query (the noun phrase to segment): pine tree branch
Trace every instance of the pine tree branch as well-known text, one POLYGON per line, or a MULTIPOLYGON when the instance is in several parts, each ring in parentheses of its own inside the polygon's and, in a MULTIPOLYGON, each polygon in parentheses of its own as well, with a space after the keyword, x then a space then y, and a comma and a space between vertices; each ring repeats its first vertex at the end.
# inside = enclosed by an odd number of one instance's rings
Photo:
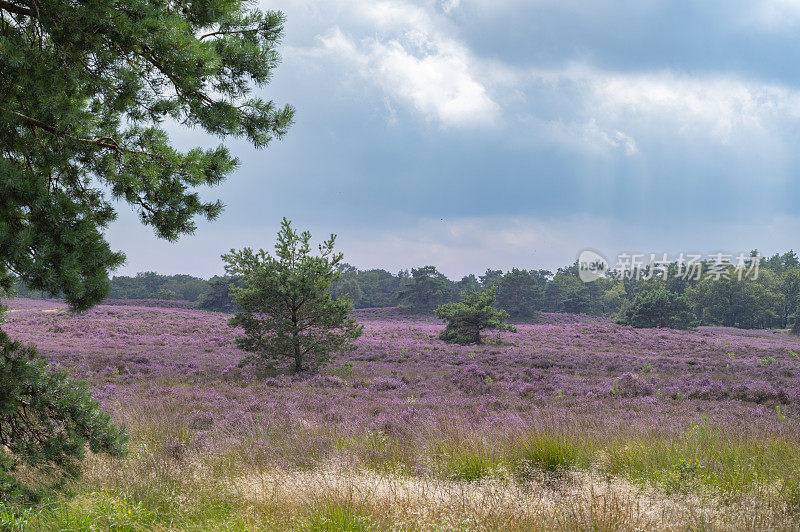
POLYGON ((36 13, 32 9, 15 4, 4 0, 0 0, 0 9, 8 12, 31 17, 36 18, 36 13))
POLYGON ((69 139, 97 146, 115 151, 123 151, 129 153, 144 155, 155 158, 155 154, 142 150, 138 150, 121 146, 117 141, 110 137, 104 137, 93 139, 81 137, 77 137, 59 132, 58 129, 39 120, 8 109, 0 107, 1 110, 15 116, 20 119, 29 126, 41 129, 57 137, 69 139))

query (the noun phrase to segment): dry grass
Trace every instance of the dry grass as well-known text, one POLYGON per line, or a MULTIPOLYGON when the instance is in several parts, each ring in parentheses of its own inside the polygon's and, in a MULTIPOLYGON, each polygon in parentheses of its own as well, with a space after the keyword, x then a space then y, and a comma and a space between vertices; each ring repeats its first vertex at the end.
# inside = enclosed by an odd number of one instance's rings
POLYGON ((240 467, 222 467, 228 460, 240 460, 239 455, 219 456, 220 450, 194 451, 171 447, 169 441, 143 441, 140 435, 156 433, 148 430, 135 437, 131 456, 125 461, 90 455, 84 476, 67 495, 25 512, 0 505, 0 530, 456 530, 800 530, 800 486, 787 495, 785 482, 756 483, 732 497, 703 484, 691 483, 678 490, 640 478, 631 478, 607 468, 603 451, 589 464, 556 469, 533 465, 524 475, 508 470, 503 462, 493 462, 472 481, 461 475, 444 475, 435 470, 420 473, 371 467, 357 453, 337 452, 303 468, 275 462, 250 463, 251 470, 240 467))

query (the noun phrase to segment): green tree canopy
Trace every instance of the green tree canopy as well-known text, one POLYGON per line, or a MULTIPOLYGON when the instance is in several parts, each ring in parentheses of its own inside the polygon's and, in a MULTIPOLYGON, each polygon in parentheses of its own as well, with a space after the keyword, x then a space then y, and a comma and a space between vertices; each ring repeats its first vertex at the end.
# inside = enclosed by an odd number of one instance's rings
POLYGON ((471 291, 462 293, 462 300, 458 302, 453 302, 442 305, 435 310, 435 315, 447 322, 445 328, 439 337, 446 342, 465 345, 482 343, 481 333, 486 330, 492 329, 500 331, 516 331, 515 327, 507 324, 508 313, 494 308, 496 288, 492 287, 481 291, 471 291))
POLYGON ((624 311, 617 322, 639 328, 661 328, 688 329, 695 321, 690 305, 684 296, 680 296, 660 288, 646 291, 636 296, 632 303, 624 311))
POLYGON ((479 278, 481 285, 483 289, 494 287, 499 283, 503 276, 503 271, 498 269, 499 270, 493 270, 487 267, 485 274, 479 276, 479 278))
POLYGON ((332 352, 347 350, 353 347, 351 342, 362 334, 363 330, 349 315, 353 305, 346 297, 332 298, 330 288, 342 275, 337 267, 342 261, 342 253, 333 253, 335 234, 319 246, 319 256, 311 255, 310 232, 297 233, 284 217, 273 256, 262 249, 256 252, 248 248, 223 255, 228 274, 239 277, 243 285, 232 288, 233 300, 240 309, 230 321, 231 326, 242 326, 246 335, 236 340, 239 346, 254 355, 244 360, 253 363, 292 360, 295 371, 314 369, 325 362, 332 352))
POLYGON ((255 147, 265 146, 275 137, 282 137, 292 122, 293 110, 251 95, 253 86, 266 84, 279 60, 277 49, 285 19, 280 12, 262 12, 244 0, 209 0, 186 2, 130 0, 103 1, 99 0, 1 0, 0 5, 0 199, 0 274, 11 271, 32 288, 64 296, 75 309, 86 309, 108 294, 108 272, 124 262, 123 254, 111 250, 102 233, 116 215, 111 201, 122 200, 134 207, 144 224, 153 226, 158 236, 171 240, 195 230, 195 217, 216 218, 222 207, 218 201, 202 201, 196 188, 220 183, 238 164, 224 146, 179 151, 172 146, 163 126, 167 120, 216 135, 247 138, 255 147))
POLYGON ((787 269, 780 275, 777 288, 780 295, 781 315, 782 326, 786 326, 789 322, 790 317, 794 315, 798 309, 798 300, 800 300, 800 268, 794 267, 787 269))
POLYGON ((411 273, 411 279, 406 288, 402 290, 399 297, 401 304, 418 312, 430 312, 438 306, 452 298, 452 289, 453 283, 433 266, 425 266, 418 268, 412 268, 411 273))
POLYGON ((543 288, 548 280, 539 272, 514 268, 505 274, 499 282, 497 288, 497 303, 498 307, 508 312, 511 317, 518 318, 530 318, 535 317, 543 302, 543 288))
POLYGON ((727 278, 715 279, 707 278, 697 283, 694 287, 687 289, 686 296, 696 309, 702 323, 745 328, 769 327, 780 324, 781 297, 769 287, 776 285, 776 275, 768 270, 763 270, 756 281, 748 280, 739 281, 732 275, 727 278))

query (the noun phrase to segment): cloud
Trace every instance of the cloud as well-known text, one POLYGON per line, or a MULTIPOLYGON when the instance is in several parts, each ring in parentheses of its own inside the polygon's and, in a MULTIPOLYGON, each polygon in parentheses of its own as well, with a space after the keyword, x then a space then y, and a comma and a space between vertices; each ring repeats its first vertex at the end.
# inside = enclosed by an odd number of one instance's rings
POLYGON ((679 134, 695 134, 706 135, 722 143, 729 143, 734 137, 763 131, 788 118, 796 118, 800 113, 800 96, 797 92, 784 87, 726 77, 707 76, 686 78, 670 73, 622 75, 597 72, 590 76, 591 98, 610 117, 632 121, 643 118, 669 126, 679 134))
MULTIPOLYGON (((740 142, 782 145, 785 131, 796 129, 789 121, 797 117, 800 99, 795 89, 722 72, 686 73, 671 69, 616 70, 600 68, 587 59, 576 62, 565 57, 561 65, 541 67, 533 56, 525 62, 508 63, 501 57, 480 56, 474 44, 465 41, 451 12, 488 4, 474 0, 432 0, 419 4, 401 0, 359 1, 342 0, 327 7, 316 6, 330 16, 317 15, 320 22, 315 45, 302 51, 315 62, 345 70, 336 77, 346 90, 363 98, 365 89, 378 91, 376 109, 392 109, 385 118, 396 126, 404 117, 397 112, 407 110, 446 129, 502 126, 510 131, 523 126, 522 137, 554 142, 604 156, 632 156, 642 153, 649 138, 669 136, 677 141, 730 146, 740 142)), ((800 15, 800 0, 761 0, 760 11, 800 15)), ((575 2, 558 8, 571 12, 579 8, 575 2)), ((657 1, 644 11, 650 12, 664 2, 657 1)), ((540 0, 541 5, 557 5, 549 0, 540 0)))
POLYGON ((440 0, 441 7, 445 13, 449 13, 457 9, 461 5, 461 0, 440 0))
POLYGON ((360 38, 349 36, 338 25, 319 36, 320 47, 310 53, 338 60, 355 69, 362 80, 374 85, 385 94, 409 107, 429 121, 436 122, 445 127, 482 127, 496 124, 502 109, 489 93, 487 86, 481 79, 480 65, 464 44, 446 34, 442 27, 442 22, 434 19, 434 15, 421 8, 403 2, 391 1, 387 2, 369 2, 362 4, 354 15, 372 29, 372 36, 360 38))
POLYGON ((697 146, 738 147, 754 153, 765 150, 771 153, 787 151, 800 135, 800 91, 786 86, 716 74, 687 76, 668 70, 653 72, 617 72, 595 68, 585 64, 571 64, 551 69, 519 68, 508 83, 526 95, 514 110, 530 133, 535 140, 547 140, 597 154, 622 154, 629 156, 641 153, 648 145, 697 146))
POLYGON ((769 29, 775 29, 795 26, 800 19, 800 0, 762 0, 754 3, 749 19, 757 24, 769 29))

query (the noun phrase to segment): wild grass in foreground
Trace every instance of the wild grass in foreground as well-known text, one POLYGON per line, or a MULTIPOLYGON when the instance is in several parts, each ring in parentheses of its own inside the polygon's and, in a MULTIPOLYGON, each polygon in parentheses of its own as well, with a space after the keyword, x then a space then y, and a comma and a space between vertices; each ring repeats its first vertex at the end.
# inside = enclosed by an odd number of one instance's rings
POLYGON ((316 462, 301 467, 286 467, 285 448, 229 470, 218 464, 241 458, 243 449, 231 449, 229 456, 201 451, 174 452, 174 442, 153 439, 154 432, 133 434, 139 450, 128 461, 92 456, 85 476, 64 495, 52 494, 30 510, 6 504, 0 512, 0 529, 9 530, 441 530, 490 529, 494 530, 739 529, 796 529, 800 524, 800 461, 794 444, 778 439, 765 441, 740 435, 733 439, 702 425, 679 435, 606 434, 582 439, 579 434, 471 434, 452 428, 449 439, 434 441, 422 430, 413 445, 386 435, 380 450, 373 445, 338 447, 335 437, 316 462))

